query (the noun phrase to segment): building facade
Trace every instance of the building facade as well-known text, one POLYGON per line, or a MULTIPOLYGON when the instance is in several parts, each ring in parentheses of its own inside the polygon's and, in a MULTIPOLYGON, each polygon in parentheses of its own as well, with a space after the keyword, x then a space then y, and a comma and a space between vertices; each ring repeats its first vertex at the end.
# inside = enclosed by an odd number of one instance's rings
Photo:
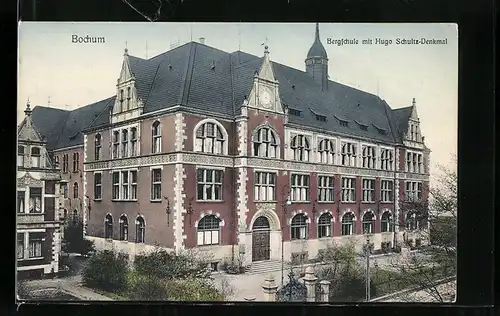
POLYGON ((25 111, 26 116, 18 128, 17 179, 17 269, 19 277, 30 276, 40 276, 58 272, 60 246, 60 223, 57 212, 60 201, 59 191, 60 173, 54 166, 45 147, 46 143, 31 119, 31 111, 29 103, 25 111))
POLYGON ((328 56, 320 40, 319 28, 317 24, 314 40, 305 60, 305 72, 272 61, 267 45, 262 58, 239 51, 227 53, 200 43, 191 42, 146 60, 132 56, 125 50, 122 67, 116 86, 116 95, 89 106, 96 117, 80 131, 83 136, 83 173, 81 178, 83 190, 83 216, 87 237, 95 241, 98 249, 113 248, 127 252, 131 257, 156 245, 178 252, 189 247, 212 254, 216 262, 244 251, 245 262, 289 259, 294 256, 315 257, 327 244, 353 242, 360 248, 368 235, 376 249, 401 241, 403 237, 416 240, 420 228, 411 211, 400 212, 400 202, 410 199, 427 200, 429 177, 429 153, 420 130, 415 99, 410 106, 394 110, 377 96, 328 80, 328 56))

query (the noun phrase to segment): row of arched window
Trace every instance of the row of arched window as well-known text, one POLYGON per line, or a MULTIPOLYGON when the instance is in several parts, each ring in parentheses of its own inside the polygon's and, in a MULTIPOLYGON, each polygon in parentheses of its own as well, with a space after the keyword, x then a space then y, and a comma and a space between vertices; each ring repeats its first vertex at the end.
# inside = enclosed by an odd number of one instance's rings
MULTIPOLYGON (((126 215, 121 215, 118 221, 119 229, 118 240, 125 241, 129 241, 129 226, 128 219, 126 215)), ((136 234, 135 243, 145 243, 145 221, 143 217, 139 215, 136 219, 135 224, 136 234)), ((114 233, 113 235, 114 226, 113 217, 111 214, 107 214, 105 218, 104 225, 104 237, 107 239, 113 239, 114 233)))

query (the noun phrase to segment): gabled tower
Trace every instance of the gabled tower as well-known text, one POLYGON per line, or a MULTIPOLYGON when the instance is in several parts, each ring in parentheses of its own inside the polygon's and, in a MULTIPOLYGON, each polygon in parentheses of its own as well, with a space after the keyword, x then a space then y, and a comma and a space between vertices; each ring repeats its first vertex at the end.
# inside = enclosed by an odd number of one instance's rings
POLYGON ((328 59, 326 51, 320 40, 319 33, 319 23, 316 23, 315 39, 311 47, 308 52, 307 57, 305 60, 306 68, 306 72, 315 79, 315 80, 321 87, 323 91, 328 90, 328 59))

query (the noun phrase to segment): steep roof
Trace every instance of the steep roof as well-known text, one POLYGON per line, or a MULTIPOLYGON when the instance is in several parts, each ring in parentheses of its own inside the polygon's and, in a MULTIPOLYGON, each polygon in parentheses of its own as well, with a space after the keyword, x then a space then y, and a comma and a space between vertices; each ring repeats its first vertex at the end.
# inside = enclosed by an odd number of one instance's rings
POLYGON ((62 133, 62 129, 70 112, 65 110, 40 106, 35 106, 31 115, 32 119, 35 123, 40 133, 44 136, 47 143, 47 149, 53 149, 57 146, 57 142, 59 138, 62 133))
POLYGON ((307 58, 312 58, 316 57, 327 58, 327 54, 325 49, 320 40, 319 31, 319 23, 316 23, 315 38, 315 39, 307 54, 307 58))
MULTIPOLYGON (((236 114, 245 97, 249 95, 253 85, 254 75, 260 68, 263 58, 239 51, 230 53, 195 42, 190 42, 147 60, 128 55, 130 68, 135 78, 137 92, 144 105, 144 114, 178 105, 231 116, 236 114)), ((328 81, 329 89, 324 92, 314 79, 304 71, 292 68, 272 61, 272 67, 279 84, 280 98, 287 107, 301 111, 299 116, 289 115, 289 122, 319 129, 387 142, 399 141, 411 112, 407 108, 392 110, 386 102, 375 95, 332 81, 328 81), (323 116, 325 120, 318 120, 317 115, 323 116), (348 127, 341 123, 348 122, 348 127)), ((106 99, 70 112, 67 116, 59 138, 55 147, 59 148, 76 145, 83 143, 82 129, 104 125, 109 123, 110 108, 114 105, 115 96, 106 99)), ((51 129, 48 134, 52 136, 51 129)))
POLYGON ((403 134, 407 132, 409 119, 411 115, 413 107, 409 106, 410 107, 405 107, 392 110, 393 118, 394 116, 394 121, 398 129, 400 140, 403 135, 403 134))

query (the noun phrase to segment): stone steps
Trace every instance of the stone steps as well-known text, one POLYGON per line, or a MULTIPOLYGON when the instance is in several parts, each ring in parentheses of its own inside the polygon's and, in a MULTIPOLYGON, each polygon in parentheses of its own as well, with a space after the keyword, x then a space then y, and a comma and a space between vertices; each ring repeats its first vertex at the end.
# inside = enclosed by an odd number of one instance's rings
MULTIPOLYGON (((250 267, 248 271, 249 274, 257 274, 266 273, 270 272, 281 271, 282 267, 282 262, 280 261, 273 260, 269 260, 267 261, 253 262, 250 267)), ((288 269, 290 266, 286 261, 283 268, 288 269)))

